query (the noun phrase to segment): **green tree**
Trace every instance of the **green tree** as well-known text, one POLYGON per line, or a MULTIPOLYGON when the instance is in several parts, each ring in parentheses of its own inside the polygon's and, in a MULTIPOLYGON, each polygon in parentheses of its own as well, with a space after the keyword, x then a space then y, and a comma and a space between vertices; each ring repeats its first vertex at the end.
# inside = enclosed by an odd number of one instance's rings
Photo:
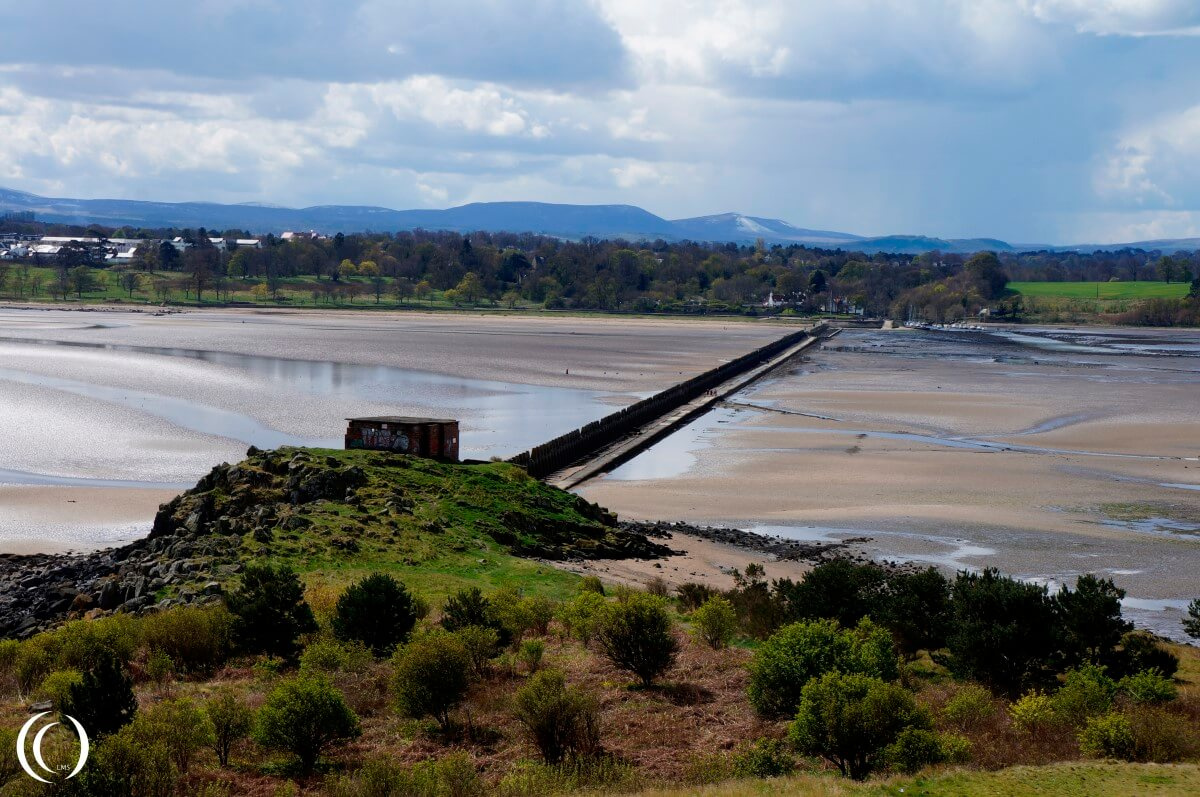
POLYGON ((555 670, 544 670, 533 675, 514 695, 514 714, 549 765, 559 764, 565 758, 592 754, 599 749, 598 702, 580 690, 566 686, 563 674, 555 670))
POLYGON ((407 639, 417 621, 417 607, 406 587, 390 575, 375 573, 348 588, 338 599, 332 623, 334 632, 340 639, 361 641, 378 656, 390 655, 396 646, 407 639))
POLYGON ((472 662, 467 648, 457 636, 444 630, 436 629, 413 638, 407 645, 397 649, 393 657, 393 694, 402 713, 413 718, 433 716, 444 729, 450 726, 450 713, 463 699, 469 685, 472 662))
POLYGON ((596 632, 596 637, 605 656, 615 665, 634 674, 644 686, 649 686, 658 677, 674 665, 679 644, 672 633, 672 624, 664 599, 638 591, 606 606, 596 632))
POLYGON ((1067 663, 1071 665, 1086 663, 1107 664, 1111 662, 1123 635, 1132 629, 1132 624, 1122 618, 1121 602, 1127 593, 1115 585, 1111 579, 1100 579, 1090 573, 1078 577, 1074 591, 1064 585, 1054 597, 1054 604, 1062 631, 1062 647, 1067 663))
POLYGON ((465 302, 472 304, 477 304, 484 294, 485 290, 479 275, 472 271, 465 274, 458 284, 455 289, 465 302))
POLYGON ((126 290, 129 298, 132 298, 133 293, 142 289, 143 283, 143 275, 136 271, 127 269, 119 272, 119 283, 122 289, 126 290))
POLYGON ((732 603, 723 596, 712 596, 693 612, 691 619, 697 636, 712 648, 717 649, 727 647, 734 637, 737 627, 737 615, 732 603))
POLYGON ((906 728, 927 729, 930 725, 928 717, 917 705, 911 694, 900 686, 861 674, 830 672, 808 682, 803 688, 796 718, 789 728, 789 738, 801 753, 820 756, 834 764, 844 776, 861 781, 883 762, 887 748, 897 740, 906 728))
POLYGON ((898 661, 890 634, 866 619, 853 629, 842 629, 833 620, 815 620, 795 623, 781 628, 759 647, 750 663, 749 701, 759 714, 766 717, 781 717, 794 715, 804 687, 810 680, 831 671, 865 674, 877 678, 892 680, 898 677, 898 661))
POLYGON ((180 773, 187 774, 196 751, 213 744, 215 738, 213 725, 205 711, 188 698, 182 697, 164 700, 137 714, 131 726, 131 732, 146 745, 162 744, 180 773))
POLYGON ((968 259, 964 266, 964 271, 979 287, 980 291, 986 299, 990 299, 998 297, 1002 294, 1009 280, 1001 265, 999 258, 992 252, 979 252, 968 259))
POLYGON ((299 650, 298 639, 300 635, 317 631, 318 627, 311 608, 304 599, 304 588, 294 571, 285 565, 274 567, 269 564, 250 564, 244 571, 240 588, 228 595, 226 599, 227 605, 234 618, 232 630, 235 643, 243 650, 250 652, 261 652, 288 658, 294 657, 299 650))
POLYGON ((213 728, 212 745, 221 766, 228 766, 233 745, 248 736, 253 726, 254 715, 250 708, 229 688, 224 688, 206 702, 205 710, 213 728))
POLYGON ((1187 613, 1182 622, 1185 632, 1190 636, 1194 638, 1200 638, 1200 599, 1194 599, 1189 604, 1187 613))
POLYGON ((440 622, 443 628, 452 632, 471 626, 476 626, 494 629, 497 633, 500 646, 507 646, 512 640, 512 631, 500 618, 492 601, 483 595, 478 587, 465 588, 450 596, 444 605, 440 622))
POLYGON ((76 292, 78 298, 81 298, 83 293, 95 291, 97 286, 97 281, 94 270, 89 265, 80 265, 70 269, 68 273, 72 289, 76 292))
POLYGON ((323 677, 315 675, 301 675, 281 682, 270 694, 258 714, 254 738, 265 747, 287 751, 296 756, 304 773, 312 771, 321 754, 336 742, 355 738, 362 733, 358 718, 346 703, 342 694, 323 677))
POLYGON ((82 724, 89 734, 100 736, 114 733, 134 719, 138 705, 132 686, 132 679, 126 674, 117 658, 107 650, 102 650, 98 656, 98 661, 84 673, 81 681, 70 685, 66 699, 60 708, 63 714, 73 717, 82 724))

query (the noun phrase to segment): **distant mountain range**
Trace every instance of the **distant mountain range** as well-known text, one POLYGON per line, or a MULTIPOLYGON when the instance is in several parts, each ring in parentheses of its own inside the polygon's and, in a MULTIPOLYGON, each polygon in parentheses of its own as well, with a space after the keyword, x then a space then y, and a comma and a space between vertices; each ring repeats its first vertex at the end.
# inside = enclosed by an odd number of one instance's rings
POLYGON ((848 233, 800 228, 784 221, 730 213, 671 221, 631 205, 574 205, 531 202, 474 203, 443 210, 422 209, 396 210, 381 207, 332 205, 291 208, 256 203, 226 204, 197 202, 171 203, 110 199, 49 198, 0 187, 0 212, 32 212, 39 221, 84 225, 94 223, 113 227, 245 229, 257 234, 309 229, 329 234, 371 231, 391 232, 421 228, 432 230, 529 232, 571 239, 588 236, 613 239, 751 243, 760 238, 769 244, 799 244, 832 249, 913 254, 936 250, 947 252, 1058 250, 1097 251, 1130 247, 1171 251, 1200 249, 1200 238, 1179 239, 1098 245, 1056 246, 1026 244, 1015 245, 996 239, 946 239, 917 235, 865 237, 848 233))

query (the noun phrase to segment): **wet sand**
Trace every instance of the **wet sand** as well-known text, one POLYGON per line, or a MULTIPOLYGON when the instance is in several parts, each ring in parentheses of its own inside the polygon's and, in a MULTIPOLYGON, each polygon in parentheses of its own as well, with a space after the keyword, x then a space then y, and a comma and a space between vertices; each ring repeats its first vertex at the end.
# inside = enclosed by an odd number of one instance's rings
POLYGON ((1125 354, 1109 351, 1055 351, 967 333, 846 332, 786 374, 737 396, 732 405, 686 430, 659 455, 653 449, 606 478, 586 484, 580 492, 627 517, 677 519, 796 535, 798 539, 837 539, 864 534, 874 539, 868 549, 876 558, 924 561, 952 569, 994 566, 1018 576, 1058 584, 1090 571, 1113 577, 1135 600, 1155 602, 1141 619, 1178 635, 1179 609, 1199 593, 1195 573, 1200 564, 1200 490, 1200 439, 1200 358, 1125 354))
POLYGON ((670 320, 502 317, 471 314, 252 311, 188 312, 160 316, 137 312, 0 309, 0 539, 0 551, 71 547, 82 550, 127 541, 147 533, 158 503, 190 485, 217 463, 240 460, 248 445, 340 445, 346 416, 391 414, 458 417, 463 423, 464 456, 509 456, 776 338, 788 329, 773 324, 670 320), (61 513, 68 500, 87 501, 88 511, 65 519, 61 513), (67 491, 93 488, 70 500, 67 491))

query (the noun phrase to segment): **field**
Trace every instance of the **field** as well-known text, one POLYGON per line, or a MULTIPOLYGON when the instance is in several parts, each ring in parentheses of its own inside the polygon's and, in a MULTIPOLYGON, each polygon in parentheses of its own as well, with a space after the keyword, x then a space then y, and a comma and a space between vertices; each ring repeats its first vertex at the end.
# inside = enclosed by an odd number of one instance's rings
POLYGON ((1184 298, 1190 289, 1188 283, 1178 282, 1009 282, 1008 289, 1027 297, 1044 297, 1078 299, 1127 300, 1158 298, 1184 298))

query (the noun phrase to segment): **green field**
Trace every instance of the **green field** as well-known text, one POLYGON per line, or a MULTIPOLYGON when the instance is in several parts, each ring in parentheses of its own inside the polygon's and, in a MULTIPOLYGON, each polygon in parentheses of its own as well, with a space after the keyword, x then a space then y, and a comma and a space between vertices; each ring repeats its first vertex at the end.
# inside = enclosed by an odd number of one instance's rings
POLYGON ((1047 297, 1077 299, 1125 300, 1156 298, 1184 298, 1189 290, 1189 284, 1183 282, 1011 282, 1006 286, 1013 291, 1027 297, 1047 297))

